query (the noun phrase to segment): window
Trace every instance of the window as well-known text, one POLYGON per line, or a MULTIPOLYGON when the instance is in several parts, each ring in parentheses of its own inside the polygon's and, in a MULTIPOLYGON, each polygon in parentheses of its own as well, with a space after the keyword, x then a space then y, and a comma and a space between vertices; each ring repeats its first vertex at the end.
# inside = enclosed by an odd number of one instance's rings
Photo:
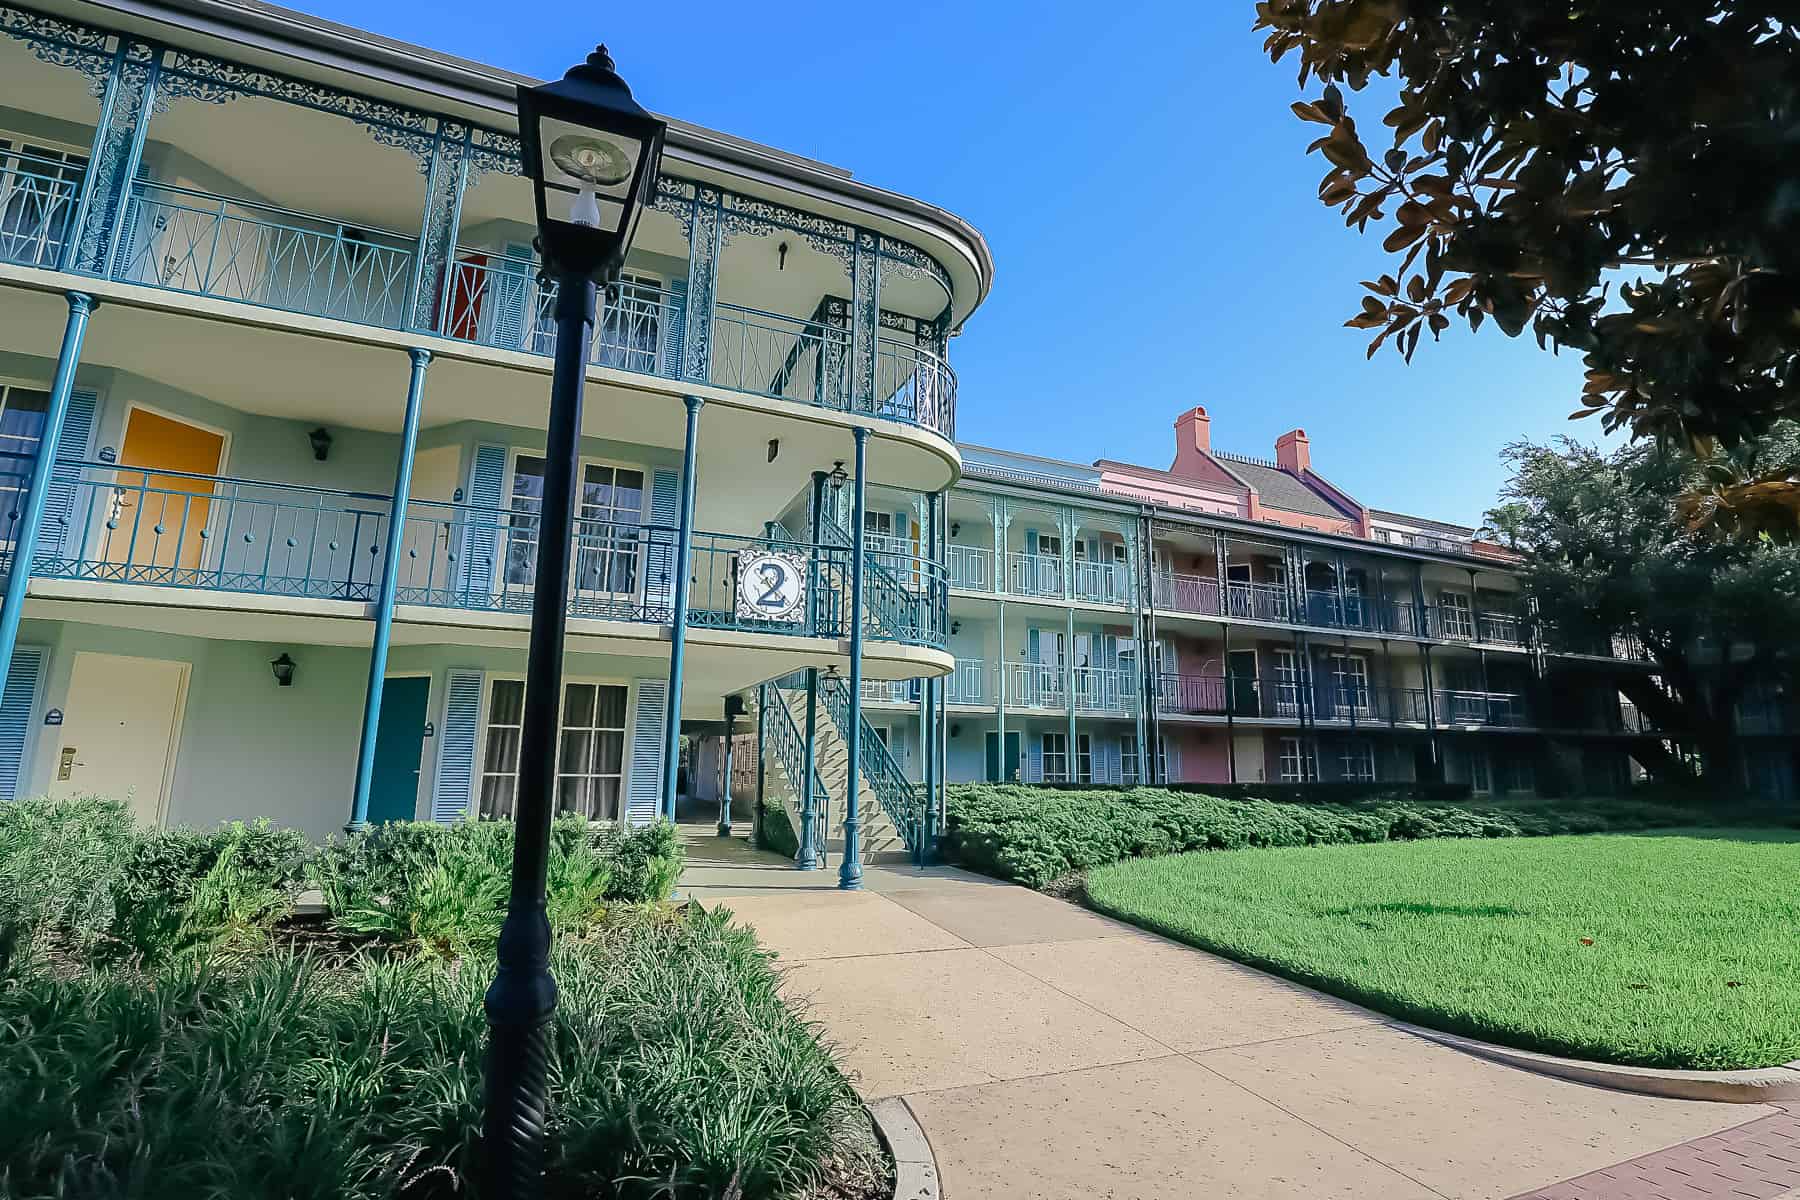
POLYGON ((627 273, 622 275, 614 291, 605 298, 594 360, 600 365, 649 374, 657 373, 661 334, 661 317, 664 301, 659 279, 645 275, 627 273))
POLYGON ((1138 784, 1145 782, 1139 778, 1139 769, 1136 737, 1131 735, 1120 735, 1119 742, 1122 782, 1128 784, 1138 784))
POLYGON ((11 135, 0 134, 0 261, 50 267, 57 266, 69 234, 87 160, 83 153, 24 140, 11 135))
POLYGON ((1350 739, 1340 744, 1339 753, 1340 779, 1350 781, 1374 781, 1376 777, 1372 744, 1368 739, 1350 739))
POLYGON ((1485 750, 1472 750, 1467 753, 1467 765, 1470 785, 1473 792, 1477 794, 1489 794, 1492 790, 1492 782, 1488 757, 1485 750))
MULTIPOLYGON (((48 393, 37 389, 0 385, 0 487, 1 499, 11 501, 27 488, 43 430, 47 409, 48 393)), ((10 536, 11 521, 0 527, 10 536)), ((18 511, 21 507, 15 503, 7 511, 18 511)))
MULTIPOLYGON (((623 776, 625 721, 628 691, 624 686, 569 682, 564 688, 555 790, 557 811, 578 813, 592 820, 618 820, 623 776)), ((490 689, 487 726, 479 784, 479 812, 486 818, 510 818, 516 801, 524 693, 523 681, 496 679, 490 689)))
POLYGON ((1094 782, 1093 759, 1090 735, 1084 733, 1077 736, 1077 772, 1076 779, 1078 783, 1090 784, 1094 782))
POLYGON ((1171 769, 1172 758, 1166 737, 1157 737, 1157 758, 1158 778, 1163 782, 1175 782, 1175 777, 1171 769))
POLYGON ((1448 590, 1442 590, 1439 599, 1443 623, 1442 636, 1453 638, 1470 639, 1475 635, 1470 598, 1466 593, 1448 590))
POLYGON ((1304 740, 1298 737, 1282 737, 1279 743, 1279 781, 1286 783, 1313 782, 1317 780, 1317 764, 1304 740))
POLYGON ((1042 774, 1044 782, 1067 782, 1068 776, 1067 736, 1062 733, 1046 733, 1041 736, 1042 774))
POLYGON ((1062 553, 1062 538, 1058 535, 1039 533, 1037 537, 1037 554, 1046 557, 1060 558, 1062 553))
POLYGON ((1366 657, 1362 655, 1333 653, 1330 657, 1333 690, 1332 697, 1334 708, 1341 708, 1361 716, 1369 713, 1370 695, 1366 657))
MULTIPOLYGON (((644 502, 644 472, 597 463, 583 463, 581 470, 576 512, 576 554, 573 566, 574 584, 578 591, 632 594, 636 592, 639 531, 644 502)), ((534 582, 545 463, 540 455, 521 454, 515 459, 505 560, 505 583, 527 588, 534 582)))
POLYGON ((1301 687, 1301 667, 1299 658, 1291 649, 1274 649, 1276 685, 1276 707, 1278 715, 1293 716, 1300 712, 1301 687))

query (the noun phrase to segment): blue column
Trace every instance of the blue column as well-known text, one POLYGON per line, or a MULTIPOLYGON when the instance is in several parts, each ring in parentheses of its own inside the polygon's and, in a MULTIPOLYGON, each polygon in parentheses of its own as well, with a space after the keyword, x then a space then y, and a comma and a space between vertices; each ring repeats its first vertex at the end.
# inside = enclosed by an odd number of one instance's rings
POLYGON ((757 761, 756 801, 753 813, 751 842, 754 847, 765 848, 762 826, 767 784, 766 755, 769 686, 765 683, 757 686, 757 761))
POLYGON ((84 293, 67 292, 69 312, 59 353, 36 459, 15 529, 12 555, 3 603, 0 607, 0 683, 8 677, 17 639, 28 582, 32 569, 59 447, 87 323, 95 305, 91 298, 84 293))
POLYGON ((819 672, 817 668, 806 668, 806 687, 807 705, 804 734, 803 779, 800 786, 802 798, 798 853, 796 859, 797 870, 814 870, 820 868, 816 832, 818 799, 814 783, 816 775, 816 746, 819 672))
MULTIPOLYGON (((936 833, 936 814, 941 781, 937 756, 938 724, 941 708, 942 678, 932 676, 924 681, 920 745, 924 756, 923 791, 920 818, 920 834, 916 858, 921 866, 928 861, 936 833)), ((928 618, 934 625, 937 633, 947 639, 947 623, 943 619, 937 570, 941 556, 939 521, 942 509, 941 492, 927 495, 926 552, 931 568, 926 573, 928 618)))
POLYGON ((664 815, 671 822, 675 821, 679 762, 683 670, 687 630, 696 484, 697 428, 702 399, 696 395, 685 396, 686 416, 682 484, 675 563, 675 579, 665 735, 665 773, 663 803, 664 815))
POLYGON ((862 718, 862 682, 864 631, 863 593, 866 552, 866 451, 868 428, 859 427, 854 430, 855 448, 855 466, 851 536, 852 544, 850 627, 850 665, 847 728, 842 731, 847 747, 846 791, 844 817, 844 847, 840 865, 839 888, 858 891, 862 885, 862 870, 860 862, 860 806, 862 718))
POLYGON ((374 632, 351 814, 344 830, 351 834, 366 827, 390 641, 399 570, 421 412, 424 377, 433 355, 420 347, 410 350, 411 367, 401 443, 383 552, 383 569, 376 607, 374 632))
MULTIPOLYGON (((723 753, 723 775, 717 836, 728 838, 732 835, 732 780, 735 728, 733 717, 728 713, 726 719, 726 729, 723 753)), ((728 706, 732 702, 727 698, 728 706)))

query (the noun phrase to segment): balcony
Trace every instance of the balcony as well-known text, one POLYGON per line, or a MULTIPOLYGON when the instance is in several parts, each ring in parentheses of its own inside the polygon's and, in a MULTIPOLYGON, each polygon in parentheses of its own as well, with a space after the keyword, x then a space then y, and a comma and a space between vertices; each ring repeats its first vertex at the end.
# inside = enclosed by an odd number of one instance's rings
MULTIPOLYGON (((383 495, 61 459, 54 475, 33 575, 59 579, 367 602, 379 594, 391 501, 383 495)), ((832 638, 849 636, 850 550, 708 531, 693 534, 688 619, 694 627, 832 638), (798 621, 767 620, 738 595, 738 565, 743 554, 779 551, 804 578, 808 600, 798 621)), ((539 521, 534 512, 431 501, 413 501, 408 507, 396 580, 398 603, 505 613, 528 613, 535 579, 539 521)), ((674 526, 583 517, 577 519, 568 612, 575 617, 658 624, 672 621, 677 530, 674 526)), ((898 594, 872 571, 866 593, 869 636, 879 640, 940 646, 944 627, 924 597, 898 594)), ((32 464, 16 456, 0 469, 0 488, 19 495, 32 464)), ((0 543, 11 543, 16 504, 0 527, 0 543)))
POLYGON ((1099 604, 1121 606, 1129 605, 1131 598, 1130 577, 1122 563, 1088 561, 1076 559, 1072 565, 1071 590, 1073 598, 1099 604))
POLYGON ((28 147, 15 151, 0 150, 0 263, 55 269, 61 267, 74 227, 74 220, 85 175, 85 161, 51 153, 35 153, 28 147))
POLYGON ((1131 716, 1137 712, 1141 683, 1137 670, 1112 668, 1073 668, 1074 707, 1078 714, 1109 716, 1131 716))
POLYGON ((947 703, 967 705, 990 705, 994 703, 994 698, 989 689, 986 664, 980 660, 957 659, 954 670, 947 680, 946 695, 947 703))
POLYGON ((1307 683, 1279 674, 1258 676, 1190 675, 1167 673, 1159 677, 1157 701, 1160 715, 1282 721, 1342 727, 1409 725, 1427 727, 1435 717, 1437 725, 1465 725, 1489 728, 1518 728, 1533 724, 1524 696, 1512 693, 1387 688, 1366 684, 1307 683))
POLYGON ((1005 683, 1005 701, 1008 708, 1066 711, 1067 706, 1064 668, 1058 665, 1021 662, 1002 664, 1005 683))
POLYGON ((993 553, 987 549, 952 544, 948 548, 948 565, 951 586, 962 589, 989 592, 993 591, 993 553))
POLYGON ((1013 552, 1006 555, 1007 565, 1007 577, 1006 590, 1008 594, 1027 597, 1062 598, 1065 594, 1065 575, 1063 559, 1058 555, 1013 552))

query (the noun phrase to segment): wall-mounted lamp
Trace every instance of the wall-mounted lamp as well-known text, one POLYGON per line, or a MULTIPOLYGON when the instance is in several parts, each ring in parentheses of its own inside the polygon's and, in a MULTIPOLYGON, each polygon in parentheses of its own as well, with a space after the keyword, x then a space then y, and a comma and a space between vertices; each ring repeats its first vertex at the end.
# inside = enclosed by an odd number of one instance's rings
POLYGON ((311 431, 308 435, 316 460, 322 462, 327 460, 329 451, 334 439, 327 429, 320 427, 311 431))
POLYGON ((767 453, 767 462, 772 463, 777 459, 780 448, 780 440, 777 438, 772 438, 768 440, 767 453))
POLYGON ((278 658, 269 663, 278 686, 287 687, 292 685, 296 664, 289 654, 284 651, 278 658))
POLYGON ((961 630, 962 624, 959 620, 952 619, 950 631, 953 636, 959 634, 961 630))
POLYGON ((953 723, 949 726, 949 737, 953 739, 960 737, 960 725, 953 723))
POLYGON ((843 460, 835 460, 833 469, 828 476, 828 481, 834 490, 841 490, 848 481, 848 477, 843 460))
POLYGON ((951 537, 954 538, 960 534, 960 523, 953 521, 950 526, 949 532, 951 537))
POLYGON ((778 270, 785 270, 785 262, 789 248, 787 241, 782 241, 778 246, 778 270))

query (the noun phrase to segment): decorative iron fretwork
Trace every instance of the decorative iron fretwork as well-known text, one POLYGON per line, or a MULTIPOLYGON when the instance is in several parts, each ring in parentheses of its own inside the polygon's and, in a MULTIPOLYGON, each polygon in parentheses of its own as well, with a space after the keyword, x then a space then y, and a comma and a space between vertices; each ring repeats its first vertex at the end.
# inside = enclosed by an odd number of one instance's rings
POLYGON ((418 158, 420 173, 429 173, 434 142, 432 117, 417 110, 345 92, 326 86, 174 49, 166 57, 153 111, 161 115, 173 99, 185 98, 222 105, 245 95, 257 95, 348 118, 368 131, 376 143, 404 150, 418 158))
POLYGON ((948 298, 953 292, 948 273, 933 257, 908 244, 883 236, 879 242, 879 253, 884 262, 884 269, 890 269, 910 277, 928 277, 939 283, 948 298))
POLYGON ((853 246, 859 232, 855 227, 829 218, 807 213, 773 202, 726 192, 723 194, 722 241, 728 241, 733 235, 762 233, 774 230, 785 230, 802 238, 807 244, 849 266, 852 260, 853 246))
POLYGON ((111 35, 104 31, 76 23, 20 9, 0 5, 0 34, 22 41, 36 58, 50 65, 74 69, 87 78, 91 94, 97 98, 103 97, 111 72, 114 55, 107 50, 111 35))
POLYGON ((478 127, 472 129, 469 162, 468 186, 473 186, 482 174, 497 174, 514 177, 522 176, 520 140, 515 136, 478 127))
POLYGON ((875 344, 879 310, 879 278, 876 235, 867 231, 857 231, 852 266, 852 358, 851 393, 852 407, 873 408, 875 394, 876 348, 875 344))
POLYGON ((116 52, 96 134, 78 242, 72 267, 83 272, 104 276, 110 265, 111 249, 126 210, 131 175, 136 171, 135 155, 141 144, 137 136, 146 104, 152 101, 157 65, 150 47, 141 43, 127 43, 116 52))
POLYGON ((466 125, 440 120, 434 137, 432 155, 427 174, 426 193, 412 287, 412 328, 435 329, 440 297, 445 291, 441 283, 446 275, 471 152, 470 131, 466 125))
POLYGON ((704 382, 709 376, 718 257, 722 241, 721 194, 714 188, 698 187, 696 191, 689 234, 689 268, 684 321, 684 345, 681 378, 704 382))

